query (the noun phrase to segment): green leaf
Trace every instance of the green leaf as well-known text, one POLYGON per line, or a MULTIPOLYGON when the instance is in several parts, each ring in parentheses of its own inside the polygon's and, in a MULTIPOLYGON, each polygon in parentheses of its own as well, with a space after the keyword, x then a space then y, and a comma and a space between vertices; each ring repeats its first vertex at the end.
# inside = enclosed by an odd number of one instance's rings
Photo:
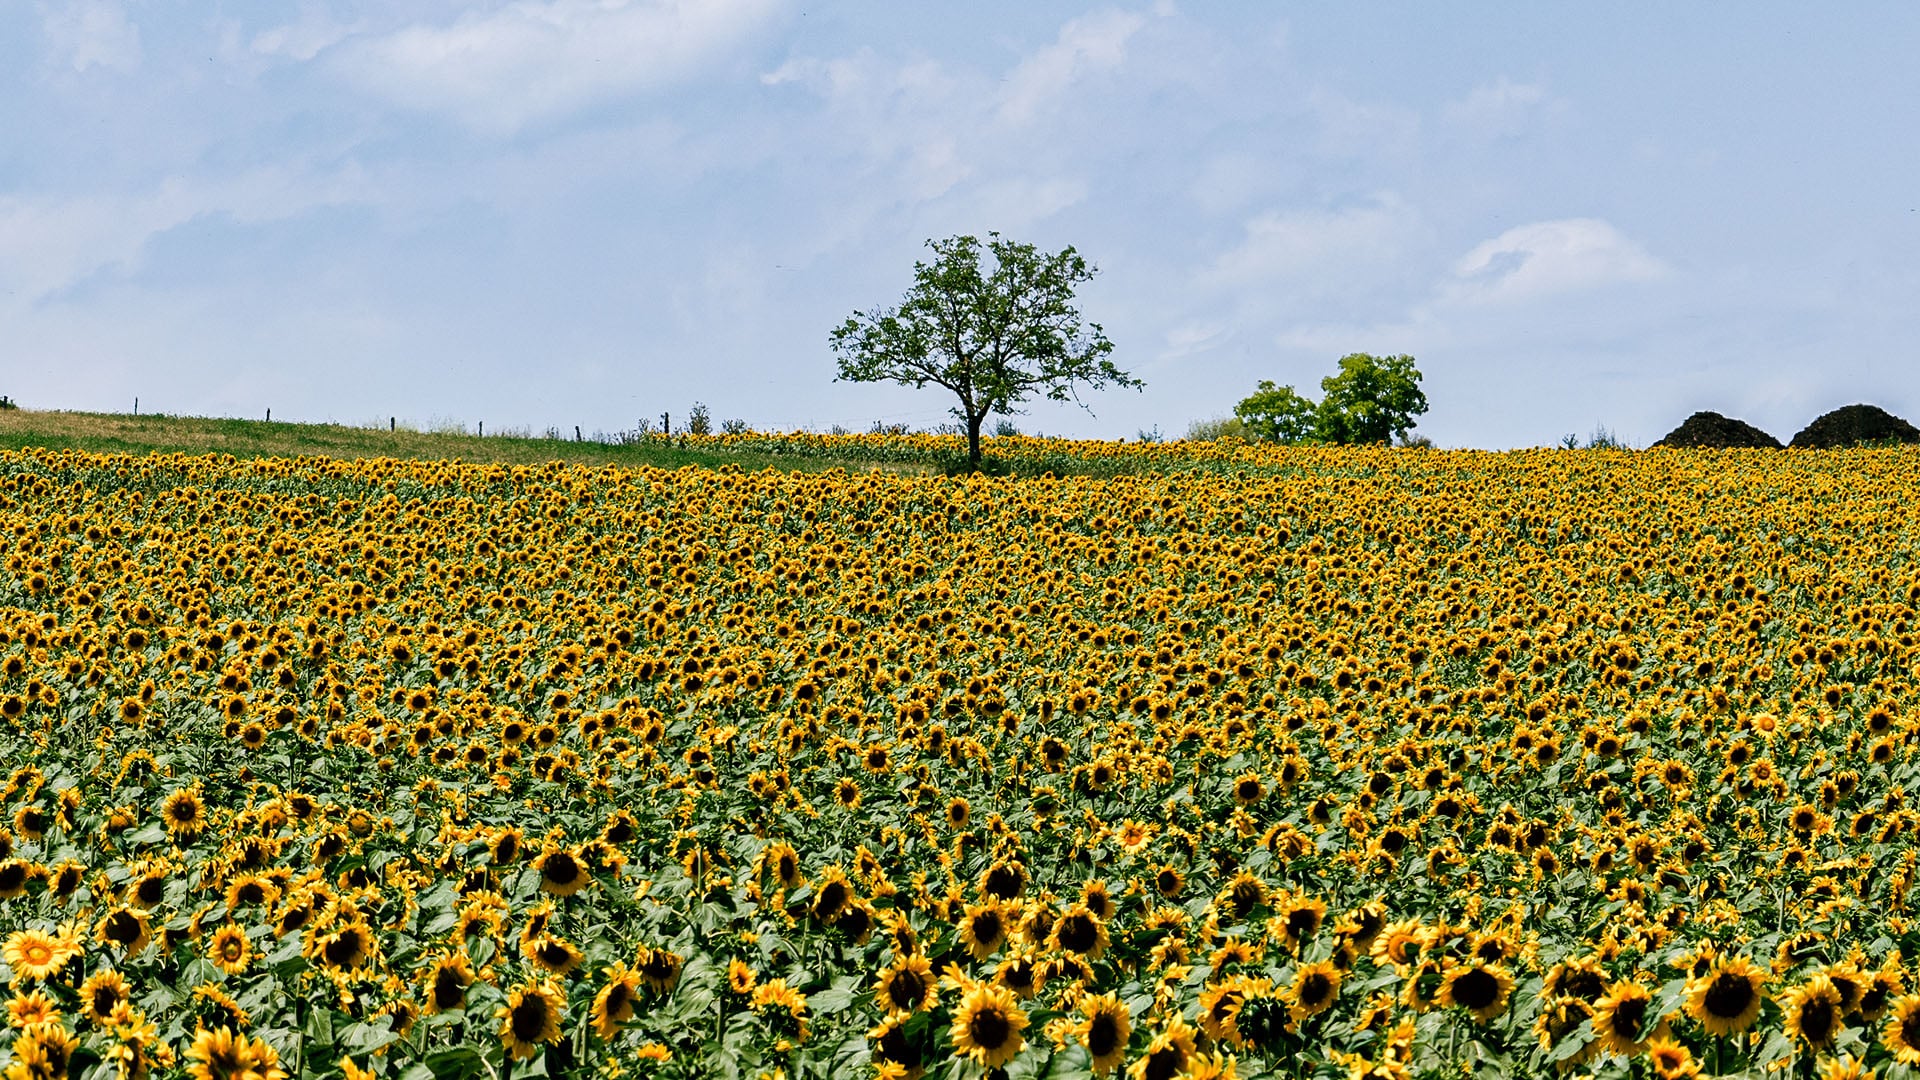
POLYGON ((858 995, 859 976, 848 975, 835 978, 827 989, 809 995, 807 1003, 809 1011, 822 1016, 835 1014, 848 1008, 858 995))

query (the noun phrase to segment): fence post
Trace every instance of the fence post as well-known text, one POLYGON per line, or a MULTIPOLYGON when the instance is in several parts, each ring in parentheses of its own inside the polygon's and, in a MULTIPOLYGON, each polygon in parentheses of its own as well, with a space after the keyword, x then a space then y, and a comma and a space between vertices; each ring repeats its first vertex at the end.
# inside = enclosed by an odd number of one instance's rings
POLYGON ((390 417, 390 433, 397 431, 397 418, 390 417))
POLYGON ((133 414, 136 418, 139 414, 139 400, 137 396, 134 400, 133 414))
POLYGON ((580 426, 576 425, 574 427, 577 443, 582 441, 580 426))
POLYGON ((266 411, 266 417, 265 415, 266 422, 271 423, 271 410, 269 407, 266 411))
POLYGON ((484 421, 477 421, 477 437, 484 437, 484 421))

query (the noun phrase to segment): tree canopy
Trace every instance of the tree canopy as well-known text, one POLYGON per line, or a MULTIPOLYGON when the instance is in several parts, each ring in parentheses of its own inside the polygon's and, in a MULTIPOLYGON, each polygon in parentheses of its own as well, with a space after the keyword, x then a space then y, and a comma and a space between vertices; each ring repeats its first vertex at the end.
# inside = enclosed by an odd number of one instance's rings
POLYGON ((1428 401, 1419 386, 1422 377, 1411 355, 1379 357, 1357 352, 1340 358, 1338 372, 1321 379, 1322 398, 1317 404, 1294 390, 1293 386, 1280 386, 1269 380, 1260 380, 1255 393, 1240 401, 1233 412, 1256 438, 1285 443, 1319 443, 1352 444, 1387 443, 1404 436, 1414 427, 1414 418, 1428 411, 1428 401))
POLYGON ((855 313, 829 335, 838 363, 837 381, 860 382, 892 381, 920 389, 933 383, 956 395, 953 412, 967 433, 969 466, 979 468, 981 428, 989 414, 1013 415, 1019 404, 1039 394, 1053 401, 1078 400, 1077 388, 1141 387, 1145 384, 1116 367, 1108 358, 1114 347, 1097 323, 1084 323, 1074 303, 1074 290, 1098 271, 1071 247, 1049 254, 990 232, 984 245, 970 234, 926 242, 935 258, 914 263, 914 282, 898 307, 855 313), (991 269, 982 267, 983 251, 993 259, 991 269))

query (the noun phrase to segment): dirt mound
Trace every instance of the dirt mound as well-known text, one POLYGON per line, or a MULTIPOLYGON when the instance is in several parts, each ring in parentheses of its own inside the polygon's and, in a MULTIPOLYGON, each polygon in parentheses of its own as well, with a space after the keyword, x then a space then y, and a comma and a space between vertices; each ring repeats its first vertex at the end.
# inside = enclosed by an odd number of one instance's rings
POLYGON ((1876 406, 1861 404, 1853 404, 1836 409, 1817 418, 1792 438, 1790 447, 1818 449, 1848 447, 1860 444, 1885 442, 1920 443, 1920 429, 1876 406))
POLYGON ((1677 428, 1655 443, 1655 447, 1724 449, 1731 448, 1759 448, 1780 449, 1783 445, 1771 435, 1743 421, 1726 417, 1712 411, 1701 411, 1693 414, 1677 428))

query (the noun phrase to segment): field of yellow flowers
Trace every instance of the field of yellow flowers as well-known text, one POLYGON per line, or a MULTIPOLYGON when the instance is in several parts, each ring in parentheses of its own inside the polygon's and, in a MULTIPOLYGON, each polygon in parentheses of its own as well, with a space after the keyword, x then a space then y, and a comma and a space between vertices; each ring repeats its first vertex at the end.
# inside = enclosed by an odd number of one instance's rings
MULTIPOLYGON (((1920 835, 1915 756, 1920 461, 1909 452, 1436 452, 1125 446, 1145 473, 1059 479, 508 466, 27 451, 0 456, 0 990, 7 996, 5 1077, 933 1077, 1912 1076, 1920 1073, 1920 927, 1907 905, 1920 835)), ((889 443, 854 438, 835 452, 887 459, 889 443)), ((1014 452, 1096 453, 1034 439, 1014 452)))

